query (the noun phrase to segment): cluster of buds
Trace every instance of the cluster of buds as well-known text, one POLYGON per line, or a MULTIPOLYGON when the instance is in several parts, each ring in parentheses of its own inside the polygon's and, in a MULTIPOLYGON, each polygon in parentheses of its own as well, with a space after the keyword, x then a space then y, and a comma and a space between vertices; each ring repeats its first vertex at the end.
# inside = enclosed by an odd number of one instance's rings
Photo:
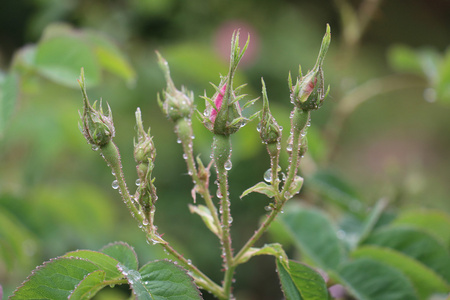
POLYGON ((331 39, 330 28, 328 24, 325 35, 324 35, 319 53, 316 63, 313 69, 304 76, 303 77, 300 66, 299 73, 295 86, 292 85, 292 79, 289 73, 289 84, 291 92, 291 100, 296 107, 305 111, 317 110, 321 106, 329 91, 329 87, 325 91, 324 84, 323 65, 324 59, 330 44, 331 39))
POLYGON ((83 112, 80 116, 82 125, 80 123, 80 128, 88 143, 91 144, 93 149, 97 150, 110 142, 115 135, 115 131, 110 108, 108 104, 108 115, 103 114, 102 103, 100 99, 99 109, 96 109, 97 100, 95 101, 91 107, 87 96, 85 82, 84 69, 81 69, 81 76, 78 82, 82 90, 83 102, 83 112))
POLYGON ((160 106, 162 110, 171 121, 175 122, 181 118, 185 118, 190 119, 193 112, 194 107, 193 100, 194 97, 192 91, 189 91, 183 87, 182 87, 181 91, 176 88, 174 83, 171 78, 170 74, 170 70, 167 62, 157 51, 156 53, 158 57, 158 62, 165 75, 167 84, 167 88, 162 93, 163 100, 161 100, 158 93, 157 99, 160 106))
POLYGON ((213 85, 216 91, 212 99, 205 96, 202 97, 206 100, 206 107, 204 113, 199 115, 203 123, 208 130, 217 135, 221 135, 228 136, 237 132, 241 128, 250 120, 242 116, 242 109, 247 107, 254 103, 257 99, 249 101, 241 108, 239 102, 246 94, 238 95, 240 89, 246 85, 243 85, 233 90, 233 80, 236 69, 248 46, 249 42, 249 37, 241 51, 239 44, 239 31, 233 33, 231 44, 230 66, 228 74, 224 77, 222 77, 218 86, 213 85))

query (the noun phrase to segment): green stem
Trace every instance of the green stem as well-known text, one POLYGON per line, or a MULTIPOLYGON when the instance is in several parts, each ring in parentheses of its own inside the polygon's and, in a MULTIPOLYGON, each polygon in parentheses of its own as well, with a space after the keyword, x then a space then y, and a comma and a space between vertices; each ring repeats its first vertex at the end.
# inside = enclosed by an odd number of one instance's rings
POLYGON ((112 171, 117 181, 119 190, 123 200, 124 201, 133 217, 140 223, 138 224, 143 224, 144 218, 145 218, 142 212, 139 211, 133 202, 132 198, 130 194, 125 181, 121 163, 119 150, 112 140, 110 142, 102 146, 100 150, 102 156, 105 160, 112 171))
POLYGON ((192 125, 190 119, 182 118, 176 121, 175 130, 182 144, 184 154, 187 155, 186 160, 187 167, 188 173, 192 178, 194 185, 200 188, 196 190, 201 194, 205 201, 205 203, 210 211, 214 221, 216 227, 218 230, 220 236, 221 234, 221 225, 218 214, 217 209, 212 200, 208 187, 207 179, 204 180, 199 178, 194 158, 193 149, 193 143, 192 138, 193 134, 192 125))
POLYGON ((231 154, 231 141, 229 136, 219 135, 214 135, 212 152, 217 173, 217 177, 219 184, 219 189, 221 196, 221 202, 220 200, 222 221, 222 233, 221 240, 223 247, 224 256, 223 258, 225 271, 223 287, 224 293, 227 299, 231 296, 231 288, 234 270, 233 263, 233 255, 230 231, 231 222, 230 207, 230 202, 228 192, 228 178, 226 164, 228 165, 231 154))
MULTIPOLYGON (((278 167, 279 162, 280 146, 280 142, 278 141, 279 142, 268 144, 267 145, 267 149, 270 157, 271 163, 271 183, 275 191, 279 192, 279 185, 280 181, 278 177, 278 175, 279 169, 278 171, 279 165, 278 167)), ((276 197, 275 200, 277 201, 276 197)))
MULTIPOLYGON (((310 112, 308 111, 304 111, 296 107, 294 110, 292 118, 292 133, 293 137, 292 142, 292 151, 290 157, 289 171, 282 190, 281 193, 277 193, 275 196, 275 201, 276 205, 260 226, 232 260, 235 262, 239 261, 246 253, 261 237, 276 217, 281 211, 284 205, 289 198, 286 194, 290 187, 297 173, 299 158, 299 146, 300 136, 307 123, 309 122, 310 112)), ((271 155, 272 164, 278 163, 277 157, 271 155)), ((273 169, 278 167, 272 165, 272 177, 273 176, 278 174, 273 169)), ((272 178, 272 184, 274 184, 274 178, 272 178)))
POLYGON ((283 205, 289 196, 285 194, 287 193, 294 179, 297 174, 299 158, 299 146, 300 136, 303 130, 306 126, 309 121, 310 115, 310 111, 305 111, 295 107, 292 117, 292 125, 291 123, 293 137, 292 142, 292 150, 290 155, 289 164, 289 169, 288 174, 283 187, 281 194, 281 202, 283 205))
MULTIPOLYGON (((201 288, 210 292, 219 298, 225 298, 222 288, 213 281, 182 255, 171 246, 170 246, 168 242, 164 240, 160 237, 158 241, 165 250, 169 254, 176 258, 183 266, 187 270, 193 273, 196 284, 201 288)), ((148 240, 150 237, 150 241, 153 241, 149 235, 146 236, 148 240)))

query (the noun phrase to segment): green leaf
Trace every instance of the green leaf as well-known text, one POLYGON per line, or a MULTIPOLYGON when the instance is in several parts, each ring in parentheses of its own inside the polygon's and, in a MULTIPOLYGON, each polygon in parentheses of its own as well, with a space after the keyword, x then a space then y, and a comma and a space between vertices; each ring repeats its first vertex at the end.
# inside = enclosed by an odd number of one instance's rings
POLYGON ((236 264, 241 264, 246 262, 252 257, 258 255, 271 255, 275 256, 278 260, 281 260, 286 266, 288 263, 288 258, 284 250, 280 244, 276 243, 271 243, 273 244, 267 244, 265 245, 261 248, 250 248, 237 262, 236 260, 236 264))
POLYGON ((91 299, 93 296, 105 286, 103 282, 104 282, 106 275, 104 271, 99 270, 88 274, 76 287, 72 292, 68 298, 68 299, 79 300, 91 299))
POLYGON ((289 267, 281 261, 277 259, 277 269, 283 292, 287 300, 324 300, 329 298, 326 284, 322 276, 317 272, 311 268, 305 265, 292 260, 289 261, 289 267))
POLYGON ((350 255, 354 258, 370 258, 382 262, 395 268, 403 272, 409 279, 418 293, 420 299, 427 299, 434 293, 445 293, 450 291, 450 286, 436 273, 421 263, 397 251, 392 249, 374 246, 365 246, 357 249, 350 255))
POLYGON ((117 242, 106 245, 99 251, 110 256, 115 259, 123 265, 130 269, 137 270, 138 268, 138 259, 136 254, 133 248, 124 242, 117 242))
POLYGON ((124 276, 126 277, 137 299, 142 300, 151 300, 155 299, 159 300, 168 299, 201 299, 200 294, 197 288, 194 284, 192 278, 188 276, 185 270, 174 264, 166 260, 161 260, 148 263, 142 267, 139 271, 128 269, 126 266, 119 264, 119 268, 124 276))
POLYGON ((303 178, 299 176, 295 176, 295 177, 290 187, 289 188, 288 193, 289 191, 290 195, 295 195, 299 193, 301 188, 303 184, 304 179, 303 178))
POLYGON ((30 254, 33 254, 38 244, 30 231, 22 224, 24 223, 7 210, 0 207, 0 261, 4 262, 8 271, 14 269, 14 267, 28 267, 31 263, 31 258, 30 254))
POLYGON ((383 211, 387 208, 388 203, 386 199, 380 199, 375 205, 368 216, 364 221, 358 242, 359 242, 363 241, 366 237, 370 235, 382 215, 383 211))
POLYGON ((244 191, 241 195, 240 198, 242 198, 250 193, 255 192, 259 193, 264 194, 270 198, 272 198, 275 196, 276 192, 273 187, 272 185, 269 185, 263 182, 260 182, 258 183, 244 191))
POLYGON ((0 72, 0 140, 4 133, 7 124, 11 117, 13 113, 18 99, 19 93, 19 79, 17 74, 12 72, 4 76, 0 72))
POLYGON ((316 173, 308 179, 309 186, 311 186, 316 192, 325 197, 325 199, 330 201, 341 207, 347 211, 351 213, 358 214, 362 214, 364 211, 364 206, 359 196, 349 184, 342 179, 342 177, 327 171, 322 171, 316 173))
POLYGON ((414 300, 418 299, 410 282, 400 271, 383 263, 367 258, 360 258, 347 263, 340 268, 337 273, 333 273, 331 277, 337 277, 340 282, 359 300, 397 300, 401 299, 410 300, 414 300))
POLYGON ((95 54, 91 48, 83 39, 73 36, 68 35, 46 39, 38 44, 35 56, 35 66, 40 74, 57 83, 71 87, 78 86, 77 80, 79 76, 81 68, 84 67, 86 78, 91 86, 98 84, 100 77, 100 68, 95 54))
POLYGON ((136 73, 126 58, 115 44, 109 39, 105 36, 97 32, 93 31, 86 31, 85 34, 89 41, 93 46, 98 59, 101 66, 107 70, 121 77, 126 80, 129 85, 134 85, 136 78, 136 73))
POLYGON ((283 224, 290 233, 293 239, 303 254, 313 261, 316 265, 324 269, 336 269, 339 264, 345 259, 345 255, 343 247, 332 224, 324 214, 317 210, 301 208, 299 205, 290 205, 285 208, 285 213, 279 217, 279 222, 283 224))
POLYGON ((111 280, 121 278, 122 276, 121 272, 116 267, 119 262, 115 259, 103 253, 90 250, 78 250, 67 253, 61 257, 73 257, 78 258, 85 259, 97 265, 99 270, 105 271, 106 276, 106 280, 111 280))
POLYGON ((195 206, 190 204, 189 209, 191 213, 195 213, 199 215, 210 231, 211 230, 215 235, 219 236, 219 231, 215 223, 210 211, 207 207, 203 205, 199 205, 195 206))
POLYGON ((417 54, 414 50, 406 46, 402 45, 395 45, 389 49, 387 57, 390 65, 396 70, 402 72, 409 72, 422 75, 422 68, 419 56, 417 54))
POLYGON ((406 227, 389 227, 375 232, 363 243, 365 244, 391 248, 411 257, 417 260, 433 270, 444 278, 448 282, 450 282, 450 255, 446 247, 430 235, 425 232, 406 227))
POLYGON ((59 258, 51 260, 36 268, 23 284, 16 290, 9 300, 28 299, 49 299, 54 300, 67 299, 72 291, 89 274, 100 269, 95 264, 86 260, 78 258, 59 258))
POLYGON ((396 219, 392 222, 392 226, 406 226, 418 229, 423 230, 437 238, 444 243, 448 247, 450 247, 450 230, 447 229, 450 228, 450 215, 442 211, 428 210, 421 209, 419 210, 410 210, 401 212, 396 219))

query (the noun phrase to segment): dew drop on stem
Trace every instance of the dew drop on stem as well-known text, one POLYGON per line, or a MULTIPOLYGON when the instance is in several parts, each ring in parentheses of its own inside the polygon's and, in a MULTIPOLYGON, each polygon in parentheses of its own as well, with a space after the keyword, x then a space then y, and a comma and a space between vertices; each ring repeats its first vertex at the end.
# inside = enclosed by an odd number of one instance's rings
POLYGON ((112 183, 112 188, 114 189, 118 189, 119 188, 119 184, 117 180, 114 180, 112 183))
POLYGON ((232 167, 232 163, 231 160, 227 160, 224 165, 225 170, 229 171, 229 169, 230 171, 232 167))
POLYGON ((142 181, 138 178, 135 182, 135 184, 136 186, 140 186, 141 182, 142 181))
POLYGON ((271 168, 270 168, 266 170, 264 174, 264 180, 268 183, 270 183, 272 180, 272 172, 271 168))

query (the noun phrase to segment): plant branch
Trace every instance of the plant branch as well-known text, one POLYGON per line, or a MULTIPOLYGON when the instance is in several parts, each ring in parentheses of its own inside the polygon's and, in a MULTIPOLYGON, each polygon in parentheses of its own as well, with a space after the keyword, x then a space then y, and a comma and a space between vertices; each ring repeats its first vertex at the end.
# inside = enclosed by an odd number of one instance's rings
POLYGON ((142 212, 139 211, 135 205, 127 187, 124 177, 124 175, 120 158, 120 154, 118 148, 113 141, 109 142, 100 148, 102 158, 104 158, 108 165, 112 170, 112 172, 116 179, 118 186, 118 188, 123 200, 130 211, 131 215, 137 220, 140 225, 143 224, 144 218, 145 218, 142 212))
POLYGON ((217 228, 220 236, 222 234, 222 230, 221 225, 218 214, 217 209, 212 200, 208 187, 208 182, 209 178, 200 178, 195 162, 194 158, 193 149, 193 143, 192 139, 193 135, 192 124, 190 119, 180 118, 182 119, 177 120, 175 126, 175 130, 181 143, 183 148, 184 156, 187 165, 188 173, 191 177, 193 181, 194 185, 195 192, 197 192, 202 196, 204 200, 206 205, 210 211, 214 221, 214 223, 217 228))

